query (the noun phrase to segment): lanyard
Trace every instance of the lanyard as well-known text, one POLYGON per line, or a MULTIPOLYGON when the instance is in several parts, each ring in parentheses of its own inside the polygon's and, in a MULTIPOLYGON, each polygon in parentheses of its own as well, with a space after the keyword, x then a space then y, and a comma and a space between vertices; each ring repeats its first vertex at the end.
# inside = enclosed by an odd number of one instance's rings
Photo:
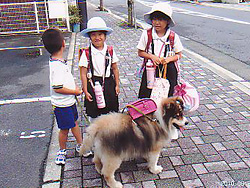
MULTIPOLYGON (((104 87, 106 72, 107 68, 109 64, 110 56, 110 55, 108 51, 108 50, 107 48, 106 54, 104 58, 105 66, 104 74, 103 75, 103 79, 102 88, 104 91, 104 87)), ((89 48, 89 60, 91 72, 92 75, 94 75, 94 69, 92 60, 91 47, 90 45, 89 48)))

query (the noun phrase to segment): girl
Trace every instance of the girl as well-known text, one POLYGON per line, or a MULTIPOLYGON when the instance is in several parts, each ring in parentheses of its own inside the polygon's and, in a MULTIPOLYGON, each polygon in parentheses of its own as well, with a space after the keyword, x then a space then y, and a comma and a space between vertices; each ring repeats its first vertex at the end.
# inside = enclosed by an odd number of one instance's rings
POLYGON ((182 53, 183 47, 177 34, 170 30, 170 27, 173 27, 175 24, 172 18, 172 9, 168 2, 163 2, 156 4, 152 7, 151 11, 145 14, 144 18, 146 22, 152 25, 151 29, 143 31, 139 42, 137 46, 138 50, 138 55, 144 58, 144 71, 142 77, 141 85, 139 91, 139 98, 150 98, 151 93, 152 89, 147 89, 147 79, 145 65, 147 61, 151 61, 153 63, 156 70, 156 77, 159 77, 159 71, 163 73, 162 77, 168 78, 170 85, 169 92, 168 96, 173 96, 174 88, 177 84, 177 78, 178 72, 176 66, 177 61, 182 57, 182 53))
POLYGON ((81 32, 84 37, 90 37, 90 45, 88 49, 83 50, 79 63, 80 71, 80 76, 82 83, 83 91, 85 94, 85 98, 84 103, 86 108, 86 112, 89 117, 94 118, 102 114, 106 114, 112 111, 118 112, 119 106, 118 99, 118 95, 120 91, 119 86, 119 72, 117 64, 118 60, 115 52, 113 48, 105 43, 106 37, 108 35, 113 31, 111 28, 107 27, 103 19, 99 17, 94 17, 89 20, 87 24, 87 28, 81 32), (104 96, 105 103, 105 107, 98 108, 94 88, 98 81, 101 85, 104 96))

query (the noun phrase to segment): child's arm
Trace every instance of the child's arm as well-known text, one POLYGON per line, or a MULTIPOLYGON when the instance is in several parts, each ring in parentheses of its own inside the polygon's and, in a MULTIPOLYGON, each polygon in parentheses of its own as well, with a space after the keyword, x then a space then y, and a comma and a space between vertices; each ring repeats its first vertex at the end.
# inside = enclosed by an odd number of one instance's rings
POLYGON ((177 61, 182 58, 182 52, 179 52, 177 53, 173 56, 168 57, 164 58, 163 62, 161 63, 164 64, 168 64, 166 63, 177 61))
POLYGON ((112 68, 114 75, 116 85, 115 90, 116 90, 116 94, 117 96, 120 92, 119 83, 119 70, 117 64, 118 63, 112 63, 111 67, 112 65, 112 68))
POLYGON ((80 66, 80 78, 82 82, 82 85, 83 91, 85 94, 86 99, 89 101, 93 101, 92 97, 90 93, 88 93, 87 86, 87 81, 88 83, 87 77, 87 73, 88 71, 86 67, 80 66))
POLYGON ((162 63, 160 58, 157 56, 153 54, 149 53, 146 52, 146 51, 138 49, 138 54, 140 57, 152 60, 153 63, 157 66, 162 63))
POLYGON ((64 87, 56 89, 53 90, 57 93, 68 95, 77 95, 75 96, 82 94, 83 92, 81 88, 80 90, 80 88, 76 86, 76 89, 75 90, 66 88, 64 87))

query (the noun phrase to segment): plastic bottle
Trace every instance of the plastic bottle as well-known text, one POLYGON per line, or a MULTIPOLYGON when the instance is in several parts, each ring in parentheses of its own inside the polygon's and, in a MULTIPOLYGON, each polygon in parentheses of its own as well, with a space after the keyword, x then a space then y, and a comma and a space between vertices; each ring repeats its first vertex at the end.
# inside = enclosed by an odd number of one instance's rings
POLYGON ((152 89, 153 87, 154 82, 155 78, 155 71, 154 64, 151 62, 147 62, 146 66, 147 80, 147 87, 148 89, 152 89))
POLYGON ((97 103, 97 107, 100 108, 105 108, 106 106, 104 97, 102 89, 102 87, 99 82, 100 81, 96 81, 95 84, 94 89, 97 103))

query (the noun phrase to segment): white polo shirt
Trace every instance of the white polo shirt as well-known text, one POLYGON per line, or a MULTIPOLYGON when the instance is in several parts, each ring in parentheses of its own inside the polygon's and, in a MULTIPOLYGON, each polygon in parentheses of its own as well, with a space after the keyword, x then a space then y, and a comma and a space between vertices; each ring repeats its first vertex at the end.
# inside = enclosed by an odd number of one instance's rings
MULTIPOLYGON (((96 49, 91 43, 91 49, 92 61, 94 69, 93 73, 95 77, 96 76, 101 77, 104 75, 105 69, 105 55, 106 57, 107 46, 105 42, 104 44, 104 48, 101 50, 96 49)), ((88 68, 88 61, 84 50, 83 52, 80 59, 79 63, 79 67, 83 67, 88 68)), ((113 50, 113 54, 112 63, 117 63, 119 60, 116 54, 114 48, 113 50)), ((109 77, 110 76, 110 72, 111 64, 110 62, 107 68, 105 77, 109 77)))
POLYGON ((75 95, 68 95, 57 93, 53 90, 57 88, 58 89, 62 88, 62 87, 70 89, 75 89, 76 87, 74 79, 69 66, 68 67, 67 63, 59 60, 50 59, 49 63, 50 71, 50 85, 51 101, 52 105, 59 107, 66 107, 71 106, 76 103, 75 95))
MULTIPOLYGON (((162 49, 162 47, 166 41, 170 33, 170 29, 168 29, 166 33, 163 37, 159 37, 156 32, 154 28, 152 30, 152 39, 154 43, 154 54, 159 57, 164 57, 164 54, 165 48, 162 49), (160 53, 161 51, 161 55, 160 53)), ((144 30, 139 41, 138 46, 137 44, 137 49, 141 50, 145 50, 146 49, 147 41, 148 41, 147 30, 144 30)), ((181 52, 183 49, 182 43, 181 42, 179 37, 175 32, 174 43, 174 49, 173 49, 175 53, 181 52)), ((151 45, 149 45, 149 52, 152 53, 151 45)))

